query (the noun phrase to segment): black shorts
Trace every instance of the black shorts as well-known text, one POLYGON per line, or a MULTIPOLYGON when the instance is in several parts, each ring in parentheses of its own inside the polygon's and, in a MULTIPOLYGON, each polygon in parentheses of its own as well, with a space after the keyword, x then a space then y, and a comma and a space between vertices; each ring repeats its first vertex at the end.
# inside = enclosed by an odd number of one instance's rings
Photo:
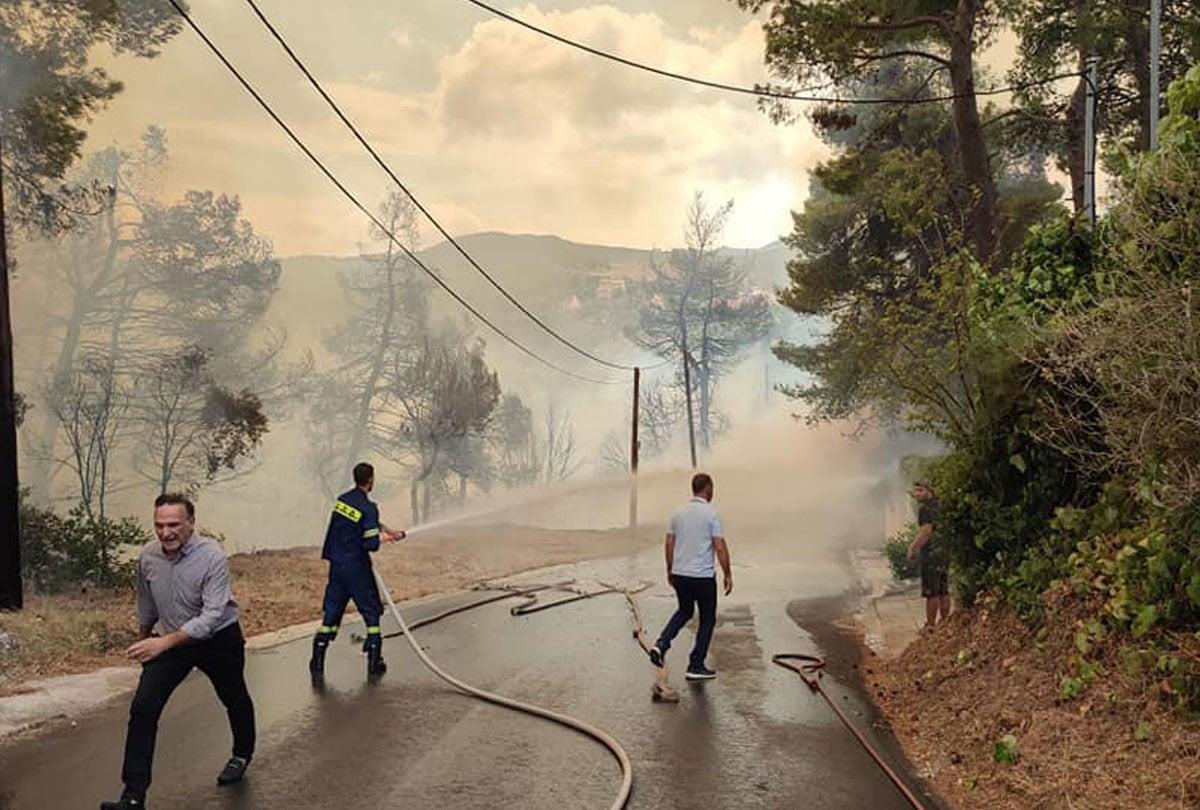
POLYGON ((943 562, 922 556, 919 567, 921 588, 921 595, 925 598, 943 597, 949 595, 948 576, 948 566, 943 562))

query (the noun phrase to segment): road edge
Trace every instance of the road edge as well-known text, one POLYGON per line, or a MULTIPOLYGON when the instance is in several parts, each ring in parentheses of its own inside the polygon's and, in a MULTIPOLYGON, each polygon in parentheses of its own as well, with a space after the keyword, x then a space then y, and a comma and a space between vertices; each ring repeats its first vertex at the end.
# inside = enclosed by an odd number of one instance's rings
MULTIPOLYGON (((78 717, 104 707, 108 703, 133 691, 139 679, 139 667, 133 664, 126 666, 110 666, 87 672, 27 681, 17 685, 17 693, 0 698, 0 745, 9 744, 63 723, 74 726, 78 717)), ((319 619, 264 632, 247 638, 246 649, 251 652, 258 652, 312 636, 320 625, 319 619)), ((405 609, 468 593, 469 589, 456 589, 420 597, 402 602, 400 606, 405 609)), ((360 621, 355 614, 350 623, 360 621)))

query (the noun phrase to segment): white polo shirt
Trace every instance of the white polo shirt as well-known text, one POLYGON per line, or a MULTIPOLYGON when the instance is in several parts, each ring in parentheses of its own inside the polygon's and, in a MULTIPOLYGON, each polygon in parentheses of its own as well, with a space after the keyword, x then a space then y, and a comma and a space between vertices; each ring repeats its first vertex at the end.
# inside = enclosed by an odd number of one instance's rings
POLYGON ((670 532, 675 538, 672 568, 672 574, 688 577, 710 578, 715 576, 713 537, 724 537, 721 520, 715 508, 702 497, 695 497, 675 511, 670 521, 670 532))

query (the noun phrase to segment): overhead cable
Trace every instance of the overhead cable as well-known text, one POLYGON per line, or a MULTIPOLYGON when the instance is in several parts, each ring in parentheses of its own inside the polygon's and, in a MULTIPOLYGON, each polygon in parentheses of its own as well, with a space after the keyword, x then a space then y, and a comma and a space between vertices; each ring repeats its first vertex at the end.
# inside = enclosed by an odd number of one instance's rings
POLYGON ((374 214, 363 204, 311 150, 283 119, 273 109, 199 26, 178 0, 167 0, 193 31, 230 72, 242 87, 287 135, 290 139, 332 184, 420 269, 459 304, 504 340, 526 355, 548 367, 565 375, 584 382, 609 385, 625 385, 626 380, 603 380, 577 373, 546 359, 506 332, 484 315, 432 270, 414 253, 374 214))
POLYGON ((463 259, 523 314, 554 339, 574 352, 588 359, 612 369, 632 371, 635 365, 610 361, 603 358, 571 341, 550 326, 515 297, 486 270, 439 221, 400 178, 334 100, 262 11, 255 0, 246 0, 247 4, 265 27, 316 91, 377 164, 463 259))
MULTIPOLYGON (((618 55, 567 37, 531 23, 482 0, 464 0, 469 3, 495 16, 564 45, 605 60, 662 77, 716 90, 777 100, 852 105, 907 103, 909 99, 884 97, 831 97, 814 95, 805 90, 793 91, 773 89, 769 87, 736 85, 702 78, 661 68, 618 55)), ((987 96, 1011 93, 1051 83, 1060 79, 1080 77, 1083 73, 1076 71, 1036 80, 1001 87, 978 90, 968 93, 948 94, 926 97, 914 103, 934 103, 975 96, 987 96)))

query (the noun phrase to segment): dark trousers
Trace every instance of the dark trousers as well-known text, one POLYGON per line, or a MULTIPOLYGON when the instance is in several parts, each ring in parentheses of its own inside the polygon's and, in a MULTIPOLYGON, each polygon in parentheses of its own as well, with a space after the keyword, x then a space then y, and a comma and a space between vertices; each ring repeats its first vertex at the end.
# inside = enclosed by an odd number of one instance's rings
POLYGON ((159 719, 170 696, 193 668, 199 668, 211 681, 218 697, 226 708, 233 736, 232 755, 249 759, 254 751, 256 734, 253 704, 244 681, 245 641, 239 624, 235 623, 217 632, 210 640, 173 648, 144 664, 137 689, 131 705, 122 774, 126 793, 143 799, 151 780, 151 769, 159 719))
POLYGON ((317 642, 327 644, 335 638, 349 600, 353 599, 367 629, 366 648, 381 646, 380 622, 383 610, 381 599, 369 560, 365 565, 331 563, 323 604, 323 623, 317 634, 317 642))
POLYGON ((717 595, 716 577, 700 578, 675 575, 672 580, 678 601, 678 607, 663 630, 655 646, 665 655, 678 632, 690 621, 697 605, 699 606, 699 624, 694 645, 689 658, 689 670, 703 667, 715 626, 717 595))

